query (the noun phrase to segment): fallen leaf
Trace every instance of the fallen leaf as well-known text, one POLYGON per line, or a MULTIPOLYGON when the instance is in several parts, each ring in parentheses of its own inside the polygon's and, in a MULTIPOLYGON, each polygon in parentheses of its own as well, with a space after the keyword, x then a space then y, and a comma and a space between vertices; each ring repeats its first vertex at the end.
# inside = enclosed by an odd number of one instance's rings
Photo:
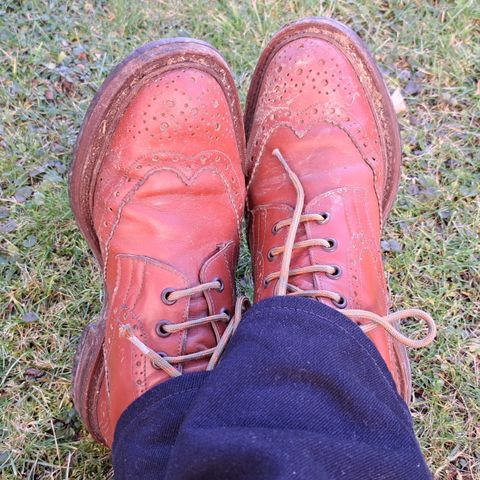
POLYGON ((392 240, 382 240, 381 243, 381 248, 382 252, 389 252, 389 251, 398 253, 402 251, 402 247, 400 243, 396 240, 394 239, 390 239, 392 240))
POLYGON ((407 111, 407 106, 404 99, 400 88, 397 88, 393 93, 391 96, 391 100, 394 107, 395 112, 398 114, 402 113, 407 111))
POLYGON ((70 95, 73 91, 74 87, 74 83, 68 80, 64 77, 62 77, 60 81, 60 87, 63 93, 64 92, 66 95, 70 95))
POLYGON ((440 96, 441 100, 446 103, 452 106, 457 106, 458 104, 458 100, 449 93, 447 92, 443 92, 440 96))
POLYGON ((26 377, 32 379, 40 378, 44 376, 45 374, 45 372, 41 370, 36 368, 30 367, 25 370, 24 375, 26 377))
POLYGON ((390 250, 390 246, 388 241, 382 240, 381 243, 381 248, 382 252, 386 252, 390 250))
POLYGON ((26 312, 26 313, 22 315, 22 321, 26 323, 30 323, 38 321, 39 319, 38 315, 34 312, 26 312))
POLYGON ((29 186, 25 186, 20 188, 15 192, 14 197, 16 201, 20 203, 24 203, 33 193, 33 189, 29 186))
POLYGON ((44 173, 45 173, 45 167, 41 166, 36 166, 38 167, 34 167, 29 173, 30 177, 36 177, 44 173))
POLYGON ((403 69, 398 75, 398 79, 404 81, 406 81, 410 79, 411 78, 411 74, 410 70, 407 69, 403 69))
POLYGON ((50 90, 46 90, 44 96, 47 101, 53 101, 54 99, 54 93, 50 90))
POLYGON ((18 227, 16 223, 13 219, 10 219, 5 222, 0 222, 0 233, 10 233, 16 230, 18 227))
POLYGON ((451 210, 447 209, 442 209, 438 211, 438 214, 442 220, 447 220, 452 217, 453 213, 451 210))
POLYGON ((396 240, 395 239, 391 239, 389 242, 390 250, 397 253, 402 251, 402 247, 400 243, 396 240))
POLYGON ((420 188, 416 184, 412 184, 407 187, 407 189, 408 193, 413 196, 417 196, 420 192, 420 188))
POLYGON ((422 86, 419 82, 412 80, 410 80, 407 84, 404 90, 404 92, 408 95, 414 95, 422 91, 422 86))
POLYGON ((476 92, 475 93, 480 96, 480 80, 477 80, 476 88, 476 92))
POLYGON ((23 241, 22 245, 26 248, 29 248, 35 245, 37 241, 36 236, 34 235, 30 235, 23 241))
POLYGON ((65 52, 63 51, 61 51, 58 55, 57 59, 57 63, 59 63, 63 62, 63 61, 67 56, 65 52))
POLYGON ((43 205, 44 203, 45 195, 41 192, 35 192, 33 196, 33 203, 36 205, 43 205))
POLYGON ((422 196, 427 200, 434 199, 440 196, 440 192, 436 187, 432 186, 428 186, 422 190, 420 194, 422 196))

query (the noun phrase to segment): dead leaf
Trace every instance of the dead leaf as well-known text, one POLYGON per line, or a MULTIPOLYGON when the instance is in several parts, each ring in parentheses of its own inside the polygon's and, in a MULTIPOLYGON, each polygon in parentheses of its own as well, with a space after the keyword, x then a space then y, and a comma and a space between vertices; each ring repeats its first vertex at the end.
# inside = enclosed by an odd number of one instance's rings
POLYGON ((60 87, 61 91, 67 95, 67 96, 71 94, 73 92, 74 88, 74 83, 68 80, 64 77, 62 77, 60 81, 60 87))
POLYGON ((475 94, 476 92, 476 95, 480 96, 480 80, 477 80, 476 90, 475 94))
POLYGON ((15 200, 20 203, 24 203, 33 193, 33 188, 29 186, 25 186, 18 189, 17 190, 14 195, 15 200))
POLYGON ((400 89, 399 86, 393 93, 391 96, 391 100, 393 104, 395 112, 398 114, 402 113, 407 111, 408 109, 400 89))
POLYGON ((26 378, 35 379, 43 377, 45 374, 45 372, 41 370, 36 368, 30 367, 25 370, 24 375, 26 378))
POLYGON ((415 95, 421 92, 422 88, 422 85, 418 82, 414 80, 410 80, 407 84, 404 90, 405 94, 409 95, 415 95))
POLYGON ((16 230, 17 230, 18 227, 14 219, 8 219, 8 220, 4 222, 0 222, 0 233, 7 234, 5 233, 10 233, 16 230))
POLYGON ((47 101, 53 101, 54 99, 54 93, 50 90, 46 90, 44 96, 47 101))
POLYGON ((38 321, 39 319, 38 315, 34 312, 27 312, 22 315, 22 321, 26 323, 32 323, 38 321))

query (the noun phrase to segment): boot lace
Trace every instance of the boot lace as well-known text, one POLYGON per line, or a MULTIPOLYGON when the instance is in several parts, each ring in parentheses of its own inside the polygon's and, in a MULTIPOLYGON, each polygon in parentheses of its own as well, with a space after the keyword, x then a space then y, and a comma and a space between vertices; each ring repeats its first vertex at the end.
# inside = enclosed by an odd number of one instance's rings
MULTIPOLYGON (((127 324, 121 324, 120 329, 120 334, 131 342, 146 356, 150 359, 153 367, 162 370, 172 377, 180 376, 181 372, 173 365, 210 357, 206 370, 212 370, 217 364, 227 344, 239 325, 243 311, 248 307, 248 300, 245 296, 237 297, 233 316, 226 309, 218 314, 208 316, 175 324, 165 321, 159 322, 156 327, 156 332, 159 336, 164 337, 195 327, 208 324, 212 326, 216 339, 216 347, 189 354, 174 356, 168 356, 162 352, 157 352, 143 343, 135 334, 133 328, 127 324), (227 324, 223 334, 219 333, 217 322, 222 322, 227 324)), ((203 293, 209 290, 223 291, 223 283, 220 279, 189 288, 176 290, 169 288, 164 289, 162 293, 162 301, 168 305, 174 304, 179 299, 203 293)))
POLYGON ((339 266, 318 264, 292 269, 290 267, 293 250, 318 246, 328 251, 336 248, 336 241, 330 238, 312 239, 296 242, 298 228, 301 223, 314 221, 325 224, 330 218, 329 213, 315 214, 302 214, 305 198, 303 187, 298 177, 289 166, 279 149, 275 149, 272 153, 281 162, 296 190, 297 198, 292 218, 280 221, 273 228, 273 234, 283 228, 289 227, 286 240, 284 246, 272 248, 268 253, 269 260, 278 255, 283 255, 280 271, 269 275, 263 280, 266 287, 272 280, 278 280, 275 289, 275 295, 280 296, 288 295, 330 299, 337 308, 344 309, 343 313, 358 324, 361 321, 368 322, 359 326, 366 333, 378 327, 382 327, 394 338, 407 347, 418 348, 426 346, 432 342, 436 334, 436 326, 434 321, 428 313, 418 309, 408 309, 381 316, 373 312, 357 309, 346 309, 347 303, 346 298, 336 292, 316 289, 304 290, 288 282, 290 277, 305 274, 322 272, 331 278, 337 278, 342 274, 339 266), (424 322, 427 327, 427 333, 422 339, 413 339, 401 333, 396 326, 398 322, 408 318, 415 318, 424 322))

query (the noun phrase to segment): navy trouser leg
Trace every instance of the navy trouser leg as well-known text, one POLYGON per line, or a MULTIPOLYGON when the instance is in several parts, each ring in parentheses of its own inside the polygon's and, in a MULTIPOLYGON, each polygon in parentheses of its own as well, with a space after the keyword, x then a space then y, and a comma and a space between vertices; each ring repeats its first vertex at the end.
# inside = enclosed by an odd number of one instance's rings
POLYGON ((121 417, 116 429, 113 450, 113 462, 116 479, 203 479, 208 480, 263 479, 372 479, 419 480, 431 478, 415 437, 408 409, 397 393, 392 378, 375 347, 353 322, 338 312, 318 302, 303 298, 277 297, 256 304, 248 311, 215 370, 182 376, 155 387, 132 404, 121 417))

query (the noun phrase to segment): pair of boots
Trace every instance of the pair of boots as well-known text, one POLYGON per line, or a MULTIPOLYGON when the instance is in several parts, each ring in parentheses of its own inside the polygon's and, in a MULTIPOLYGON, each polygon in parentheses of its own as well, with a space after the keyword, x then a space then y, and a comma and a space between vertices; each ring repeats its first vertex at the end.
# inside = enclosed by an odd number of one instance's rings
POLYGON ((92 436, 110 446, 117 420, 132 402, 154 386, 181 374, 213 368, 241 319, 247 300, 236 295, 235 275, 246 198, 249 245, 253 262, 255 302, 278 294, 311 297, 339 310, 358 323, 380 352, 402 396, 407 402, 411 395, 410 369, 405 346, 416 347, 428 344, 435 335, 435 324, 429 315, 416 309, 388 315, 388 295, 379 245, 382 226, 394 202, 399 180, 401 150, 397 120, 382 76, 362 41, 348 28, 329 19, 309 18, 288 25, 275 35, 262 54, 252 79, 244 118, 232 74, 221 55, 204 41, 179 38, 157 41, 140 48, 122 62, 108 77, 93 101, 80 132, 70 176, 71 204, 78 223, 103 270, 104 302, 100 320, 86 327, 77 352, 73 383, 75 405, 92 436), (403 318, 413 316, 427 323, 428 333, 422 340, 411 340, 399 332, 397 323, 403 318))

